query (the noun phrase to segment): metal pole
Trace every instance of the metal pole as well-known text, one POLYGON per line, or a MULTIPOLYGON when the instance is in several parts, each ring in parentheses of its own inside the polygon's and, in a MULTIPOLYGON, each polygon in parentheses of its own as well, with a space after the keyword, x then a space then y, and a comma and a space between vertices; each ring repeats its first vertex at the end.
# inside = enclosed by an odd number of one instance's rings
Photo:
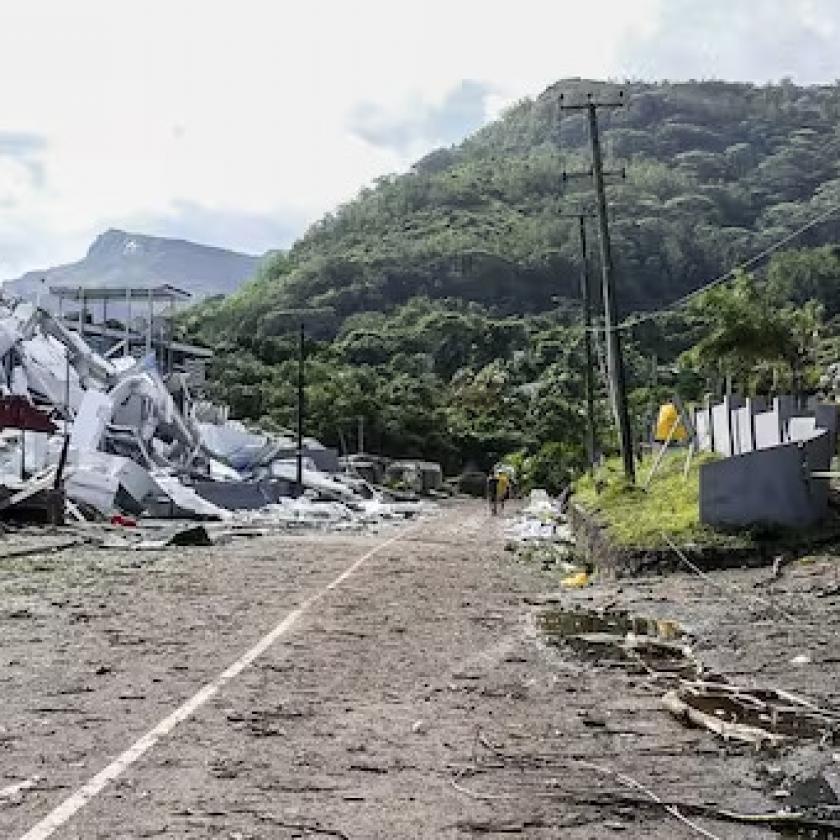
POLYGON ((303 446, 304 424, 304 324, 301 320, 299 329, 298 372, 297 430, 297 445, 296 478, 298 493, 303 494, 303 446))
POLYGON ((593 172, 597 197, 602 259, 603 285, 608 372, 614 390, 621 452, 625 475, 629 482, 635 483, 635 464, 626 393, 626 384, 620 337, 617 327, 617 311, 614 286, 614 271, 609 234, 603 168, 599 138, 596 105, 590 102, 587 107, 593 160, 593 172))
POLYGON ((130 356, 131 354, 130 342, 131 316, 131 288, 126 288, 126 306, 125 323, 124 356, 130 356))
POLYGON ((595 458, 595 435, 594 412, 593 377, 591 297, 585 221, 585 215, 579 214, 579 227, 582 265, 581 276, 581 291, 583 306, 585 360, 584 383, 587 424, 586 437, 586 445, 588 470, 591 475, 595 458))
POLYGON ((149 308, 148 317, 148 323, 146 335, 146 351, 147 355, 151 352, 152 344, 152 327, 154 307, 153 306, 153 293, 151 288, 148 289, 148 304, 149 308))
POLYGON ((656 353, 652 353, 650 358, 651 366, 651 398, 649 404, 651 415, 646 436, 648 444, 653 447, 655 443, 658 419, 657 400, 658 378, 658 358, 656 353))
POLYGON ((364 452, 364 417, 360 415, 357 419, 357 450, 360 454, 364 452))
POLYGON ((80 336, 84 337, 84 311, 85 307, 84 298, 84 289, 80 286, 78 290, 79 304, 79 311, 78 315, 79 331, 80 336))
POLYGON ((65 381, 64 398, 65 408, 64 431, 65 438, 68 437, 68 426, 70 414, 70 408, 69 404, 70 400, 70 356, 69 349, 66 349, 65 360, 65 381))
POLYGON ((173 373, 174 361, 174 351, 173 347, 174 337, 174 327, 175 299, 172 295, 169 304, 169 316, 167 334, 168 347, 167 352, 167 368, 170 375, 173 373))

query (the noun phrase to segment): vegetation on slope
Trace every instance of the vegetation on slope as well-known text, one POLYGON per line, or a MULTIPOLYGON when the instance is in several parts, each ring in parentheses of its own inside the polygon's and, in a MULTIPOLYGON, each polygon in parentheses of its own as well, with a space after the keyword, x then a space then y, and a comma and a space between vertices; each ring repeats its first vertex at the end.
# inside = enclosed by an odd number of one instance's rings
MULTIPOLYGON (((589 168, 587 137, 581 114, 561 117, 558 94, 575 86, 560 82, 535 100, 525 100, 457 147, 433 151, 404 175, 385 177, 318 223, 288 252, 272 254, 253 281, 236 294, 193 309, 182 323, 189 337, 211 343, 219 356, 212 375, 214 395, 231 403, 234 414, 263 423, 290 425, 295 414, 293 308, 329 308, 309 321, 308 407, 311 431, 335 446, 352 433, 359 415, 365 418, 369 447, 394 455, 421 455, 441 459, 450 470, 472 460, 484 467, 507 452, 520 451, 537 475, 549 472, 552 483, 570 475, 582 464, 582 333, 578 325, 579 252, 576 223, 559 214, 592 204, 589 179, 563 179, 563 172, 589 168)), ((787 234, 839 200, 840 86, 801 88, 791 84, 763 86, 705 83, 629 85, 629 107, 601 114, 608 168, 626 167, 626 176, 608 187, 621 310, 654 308, 677 298, 787 234)), ((625 335, 632 403, 638 425, 652 405, 675 390, 690 398, 734 375, 758 387, 802 380, 812 350, 799 338, 783 348, 759 346, 745 371, 708 343, 676 362, 733 309, 724 292, 692 311, 642 323, 625 335)), ((776 255, 765 283, 747 291, 747 313, 766 293, 774 296, 767 320, 784 329, 797 319, 774 320, 777 300, 800 307, 815 298, 830 319, 840 312, 840 258, 832 247, 837 221, 815 225, 795 242, 802 250, 776 255)), ((821 316, 815 308, 798 322, 803 335, 821 316)), ((608 450, 613 437, 601 408, 602 443, 608 450)))
POLYGON ((623 547, 667 547, 664 535, 683 544, 695 542, 706 544, 727 539, 699 524, 699 468, 715 456, 704 453, 693 459, 685 476, 686 450, 674 450, 665 454, 657 471, 646 490, 641 486, 648 478, 654 462, 650 457, 642 466, 639 485, 629 485, 625 480, 621 459, 610 459, 592 475, 584 475, 575 482, 575 502, 594 515, 604 524, 612 541, 623 547))

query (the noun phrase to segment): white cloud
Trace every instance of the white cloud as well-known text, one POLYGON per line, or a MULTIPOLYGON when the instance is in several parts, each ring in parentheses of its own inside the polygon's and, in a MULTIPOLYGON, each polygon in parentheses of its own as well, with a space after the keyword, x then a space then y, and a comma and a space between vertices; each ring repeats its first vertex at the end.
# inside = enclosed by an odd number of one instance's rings
POLYGON ((840 7, 835 0, 714 0, 661 0, 661 6, 647 35, 626 41, 620 52, 620 66, 623 73, 640 78, 714 78, 738 81, 773 82, 789 77, 803 84, 830 83, 840 76, 840 57, 836 45, 836 35, 840 26, 840 7))
POLYGON ((371 102, 361 102, 349 115, 348 126, 352 132, 375 147, 394 150, 403 155, 421 154, 434 146, 452 144, 485 123, 488 117, 488 101, 495 89, 485 83, 464 80, 450 90, 440 103, 426 103, 415 95, 400 109, 390 109, 371 102))
MULTIPOLYGON (((511 101, 540 90, 562 76, 679 75, 679 50, 656 52, 656 40, 680 29, 669 0, 606 1, 591 5, 567 0, 457 0, 433 0, 412 4, 381 0, 323 0, 317 4, 261 0, 149 0, 133 4, 109 0, 0 0, 0 137, 39 138, 40 144, 5 155, 0 141, 0 221, 0 277, 81 255, 95 234, 110 226, 134 222, 152 234, 183 230, 204 240, 258 252, 275 233, 287 245, 304 227, 378 175, 403 169, 435 144, 449 142, 511 101), (459 100, 466 84, 474 96, 459 100)), ((830 37, 840 17, 830 0, 758 0, 794 14, 815 40, 830 37)), ((728 26, 725 13, 712 10, 700 23, 704 33, 728 26)), ((749 11, 753 2, 726 6, 749 11)), ((778 30, 778 17, 766 18, 778 30)))

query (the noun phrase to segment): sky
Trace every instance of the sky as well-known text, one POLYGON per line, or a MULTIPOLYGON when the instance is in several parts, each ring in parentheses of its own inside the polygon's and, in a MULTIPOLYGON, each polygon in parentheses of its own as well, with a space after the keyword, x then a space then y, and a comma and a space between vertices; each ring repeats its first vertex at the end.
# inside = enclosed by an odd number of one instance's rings
POLYGON ((763 83, 789 77, 800 83, 831 83, 840 78, 840 2, 829 0, 605 0, 589 4, 564 0, 422 0, 319 0, 142 0, 0 0, 0 279, 80 258, 96 235, 110 226, 155 235, 180 237, 254 253, 290 245, 311 223, 381 175, 401 171, 433 148, 454 143, 497 116, 508 105, 564 77, 656 79, 720 78, 763 83))

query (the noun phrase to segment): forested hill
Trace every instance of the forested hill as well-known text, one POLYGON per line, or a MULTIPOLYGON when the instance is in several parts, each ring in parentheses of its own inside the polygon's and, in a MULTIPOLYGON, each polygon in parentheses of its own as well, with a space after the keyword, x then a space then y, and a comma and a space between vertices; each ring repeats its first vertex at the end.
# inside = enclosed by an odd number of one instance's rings
MULTIPOLYGON (((535 100, 524 100, 459 146, 430 153, 404 175, 385 177, 312 227, 286 257, 269 261, 256 285, 245 289, 204 325, 210 338, 216 325, 241 324, 245 332, 272 331, 272 310, 301 306, 332 306, 340 319, 353 312, 388 309, 415 296, 467 299, 504 313, 541 310, 552 306, 553 297, 577 295, 578 242, 574 222, 558 215, 592 200, 590 178, 563 180, 563 172, 589 169, 588 137, 583 114, 558 111, 559 94, 594 89, 609 98, 612 88, 594 83, 564 81, 551 87, 535 100)), ((757 86, 718 82, 633 84, 626 87, 627 107, 599 112, 607 167, 614 170, 625 167, 626 179, 615 178, 608 189, 623 311, 659 304, 691 290, 740 259, 761 249, 840 199, 840 87, 757 86)), ((837 237, 836 221, 811 229, 797 244, 818 244, 837 237)))
MULTIPOLYGON (((450 470, 472 459, 485 466, 513 449, 530 456, 536 480, 552 486, 581 463, 581 334, 578 315, 579 244, 576 221, 561 214, 593 206, 591 178, 564 178, 562 174, 590 169, 587 127, 581 112, 560 112, 560 95, 590 90, 611 99, 615 90, 593 82, 559 82, 533 101, 525 100, 458 146, 430 153, 403 175, 385 177, 312 227, 290 251, 266 258, 256 279, 228 298, 209 301, 186 314, 181 325, 191 338, 211 343, 218 353, 210 381, 214 396, 231 404, 234 415, 262 423, 291 424, 295 405, 295 322, 287 310, 321 308, 322 315, 307 317, 309 344, 307 371, 308 430, 336 446, 364 416, 368 445, 386 454, 440 458, 450 470)), ((670 302, 786 236, 840 200, 840 86, 808 87, 705 83, 628 85, 625 108, 599 111, 607 168, 627 175, 611 178, 608 188, 620 310, 625 313, 670 302)), ((649 410, 652 355, 669 366, 703 334, 703 326, 679 319, 669 325, 656 320, 625 335, 631 399, 638 412, 649 410)), ((840 312, 840 251, 825 248, 778 256, 770 269, 783 303, 819 299, 830 317, 840 312)), ((835 215, 789 243, 805 248, 839 241, 840 223, 835 215)), ((686 399, 713 384, 694 370, 686 399)), ((613 439, 601 399, 602 439, 607 447, 613 439)))

